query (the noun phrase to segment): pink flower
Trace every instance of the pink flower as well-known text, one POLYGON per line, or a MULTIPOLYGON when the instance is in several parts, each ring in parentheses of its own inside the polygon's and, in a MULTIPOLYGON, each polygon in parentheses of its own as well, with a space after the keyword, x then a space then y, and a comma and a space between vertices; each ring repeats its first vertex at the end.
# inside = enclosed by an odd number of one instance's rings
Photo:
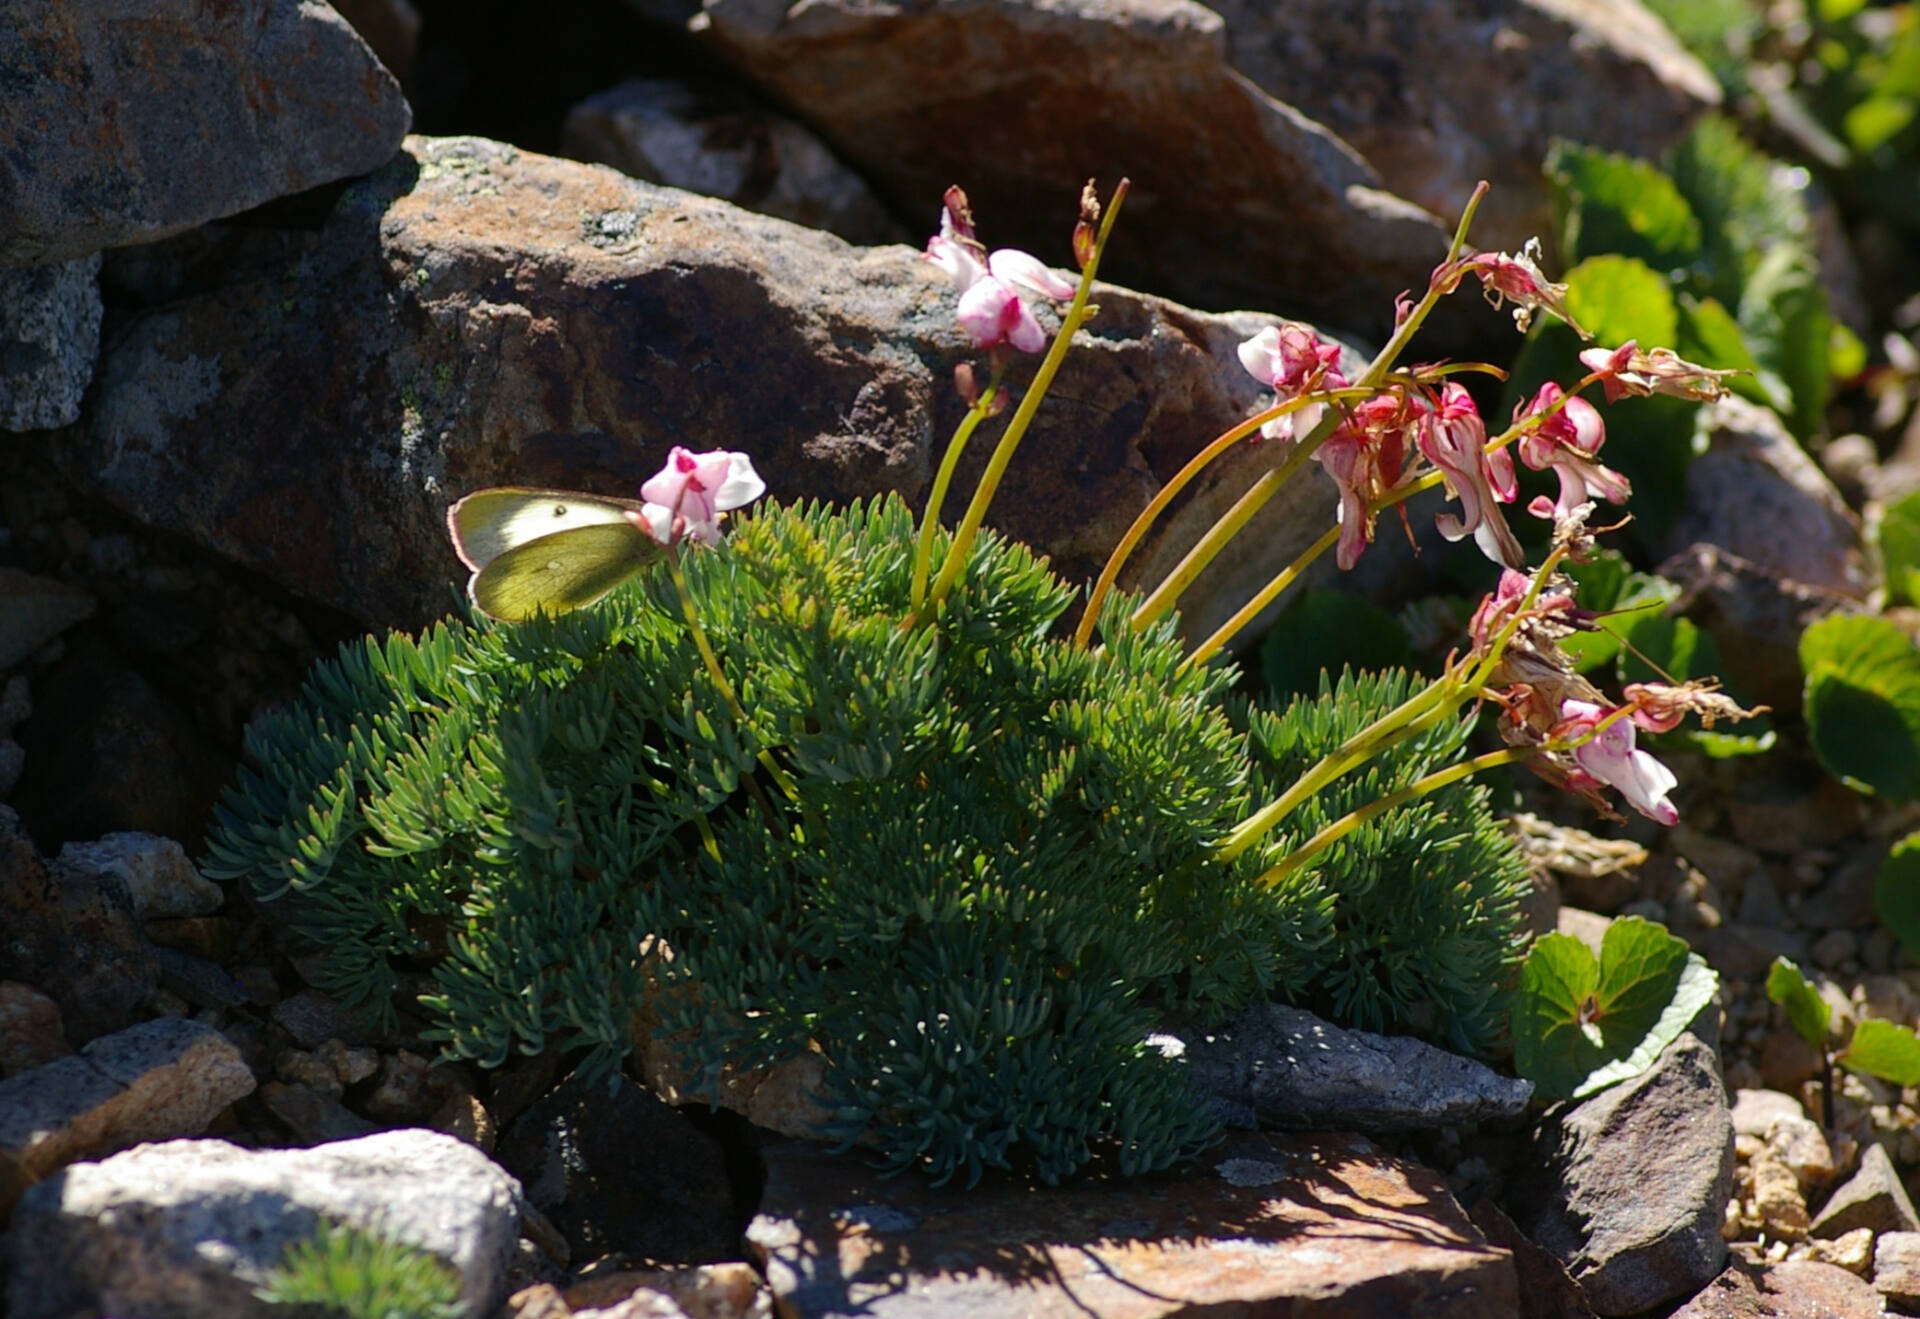
POLYGON ((726 512, 745 506, 767 489, 746 454, 719 450, 696 454, 674 445, 664 468, 641 486, 642 508, 626 515, 662 545, 672 545, 689 536, 705 545, 720 543, 719 523, 726 512))
POLYGON ((1567 516, 1579 505, 1598 498, 1621 504, 1631 495, 1631 485, 1625 477, 1595 460, 1605 438, 1605 425, 1597 409, 1578 396, 1569 396, 1554 382, 1546 382, 1528 404, 1516 410, 1515 420, 1552 412, 1538 427, 1521 436, 1517 444, 1522 462, 1533 470, 1553 469, 1560 480, 1560 498, 1550 506, 1542 496, 1529 505, 1529 511, 1540 517, 1567 516))
POLYGON ((1472 533, 1485 556, 1512 569, 1524 563, 1524 554, 1497 505, 1515 500, 1518 492, 1511 458, 1505 449, 1487 454, 1485 428, 1468 392, 1456 382, 1444 384, 1439 408, 1423 417, 1418 434, 1419 448, 1443 475, 1449 490, 1461 501, 1461 516, 1441 512, 1435 524, 1446 540, 1457 541, 1472 533))
POLYGON ((1534 310, 1544 309, 1560 319, 1584 338, 1591 338, 1574 319, 1566 306, 1567 285, 1549 282, 1538 264, 1542 254, 1538 239, 1530 239, 1519 254, 1481 253, 1435 270, 1432 283, 1444 292, 1450 292, 1468 271, 1479 276, 1488 300, 1496 307, 1513 302, 1515 323, 1523 333, 1529 328, 1534 310))
POLYGON ((1579 354, 1582 363, 1599 376, 1608 403, 1613 403, 1623 396, 1645 396, 1657 393, 1701 401, 1714 401, 1728 393, 1721 380, 1740 371, 1709 369, 1687 362, 1669 349, 1657 348, 1643 353, 1631 339, 1616 350, 1586 349, 1579 354))
POLYGON ((1588 702, 1567 699, 1561 706, 1561 720, 1554 733, 1560 739, 1588 734, 1590 739, 1572 748, 1571 755, 1581 771, 1602 783, 1614 787, 1636 811, 1668 827, 1677 823, 1680 815, 1667 797, 1678 781, 1671 771, 1646 752, 1636 749, 1633 724, 1624 717, 1599 727, 1609 711, 1588 702))
POLYGON ((1386 491, 1398 482, 1403 468, 1410 414, 1405 397, 1392 393, 1373 396, 1354 407, 1342 423, 1312 454, 1340 489, 1338 519, 1341 530, 1335 556, 1341 570, 1351 569, 1374 536, 1375 506, 1386 491))
MULTIPOLYGON (((1269 326, 1239 346, 1238 354, 1243 366, 1253 378, 1274 389, 1280 402, 1311 392, 1346 388, 1350 383, 1337 368, 1342 349, 1338 345, 1322 342, 1308 326, 1287 321, 1278 327, 1269 326)), ((1296 434, 1308 434, 1319 422, 1325 405, 1313 404, 1263 424, 1260 434, 1269 439, 1291 440, 1296 434)))
POLYGON ((1057 301, 1073 299, 1078 284, 1055 273, 1030 254, 1012 249, 998 249, 989 255, 975 237, 963 194, 956 188, 949 188, 943 210, 941 232, 930 239, 924 257, 948 274, 960 295, 958 318, 976 348, 991 349, 1004 342, 1023 352, 1037 352, 1046 346, 1046 332, 1020 295, 1022 290, 1057 301))

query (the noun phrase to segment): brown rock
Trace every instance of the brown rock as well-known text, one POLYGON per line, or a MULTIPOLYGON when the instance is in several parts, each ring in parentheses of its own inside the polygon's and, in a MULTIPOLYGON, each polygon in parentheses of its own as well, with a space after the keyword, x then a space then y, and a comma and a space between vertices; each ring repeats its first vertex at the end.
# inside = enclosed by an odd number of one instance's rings
POLYGON ((1860 1166, 1854 1176, 1836 1190, 1812 1222, 1811 1235, 1832 1239, 1861 1226, 1872 1228, 1877 1235, 1890 1232, 1920 1233, 1920 1222, 1904 1186, 1884 1145, 1868 1144, 1862 1152, 1860 1166))
POLYGON ((64 1037, 59 1007, 54 1001, 25 984, 13 981, 0 981, 0 1079, 39 1067, 72 1052, 64 1037))
POLYGON ((254 1079, 232 1044, 212 1028, 185 1018, 162 1018, 95 1040, 80 1052, 0 1082, 0 1219, 27 1186, 69 1163, 146 1142, 200 1134, 217 1113, 254 1089, 254 1079))
MULTIPOLYGON (((320 232, 276 235, 254 269, 239 235, 223 253, 230 281, 215 289, 155 288, 165 308, 131 318, 103 363, 88 420, 61 435, 68 470, 132 512, 377 624, 411 624, 443 613, 462 572, 445 539, 445 506, 476 487, 513 482, 630 494, 673 445, 747 447, 778 498, 845 500, 891 490, 919 499, 964 408, 951 383, 955 364, 976 357, 956 325, 951 283, 909 248, 851 249, 830 236, 584 166, 476 139, 414 140, 394 165, 347 191, 320 232)), ((1237 344, 1267 322, 1247 315, 1209 316, 1103 284, 1095 325, 1065 364, 992 509, 991 525, 1050 554, 1063 576, 1091 578, 1133 517, 1190 455, 1253 409, 1263 394, 1237 362, 1237 344)), ((1182 601, 1188 629, 1210 629, 1325 528, 1336 497, 1320 476, 1290 485, 1182 601)), ((1156 581, 1273 458, 1272 445, 1239 448, 1178 500, 1130 566, 1156 581)), ((1068 214, 1052 249, 1064 259, 1068 214)))
POLYGON ((0 930, 0 977, 32 985, 58 1003, 69 1038, 81 1043, 131 1025, 143 1016, 157 986, 159 973, 152 949, 141 932, 124 885, 110 876, 87 875, 44 865, 11 809, 0 805, 0 930))
POLYGON ((562 153, 572 158, 609 165, 630 176, 727 200, 744 208, 836 234, 850 242, 864 245, 917 241, 925 236, 909 234, 887 211, 859 176, 842 164, 809 129, 750 100, 742 91, 725 85, 661 79, 632 79, 573 108, 563 127, 562 153))
POLYGON ((1895 1304, 1906 1310, 1920 1304, 1920 1232, 1906 1230, 1885 1232, 1877 1237, 1874 1254, 1873 1286, 1895 1304))
POLYGON ((1495 185, 1475 222, 1474 240, 1479 247, 1515 250, 1530 236, 1552 233, 1552 205, 1539 165, 1555 138, 1562 137, 1651 160, 1682 138, 1695 118, 1721 101, 1716 81, 1646 8, 1623 0, 1508 0, 1502 3, 1437 3, 1432 0, 1373 0, 1361 6, 1334 0, 1211 0, 1226 22, 1233 66, 1261 88, 1324 123, 1361 151, 1393 190, 1443 217, 1455 217, 1479 178, 1495 185))
POLYGON ((514 1292, 508 1299, 503 1313, 507 1319, 572 1319, 573 1312, 567 1304, 556 1286, 550 1283, 537 1283, 514 1292))
POLYGON ((1491 1244, 1513 1254, 1519 1286, 1518 1319, 1597 1319, 1582 1290, 1558 1259, 1526 1237, 1491 1198, 1484 1198, 1474 1205, 1469 1217, 1491 1244))
POLYGON ((923 1179, 876 1177, 859 1163, 798 1142, 766 1149, 769 1179, 761 1211, 748 1230, 748 1244, 762 1261, 780 1313, 801 1317, 856 1311, 873 1319, 905 1315, 964 1314, 972 1318, 1098 1314, 1107 1319, 1219 1312, 1372 1316, 1514 1316, 1519 1304, 1511 1256, 1488 1245, 1431 1171, 1388 1157, 1358 1137, 1245 1135, 1209 1152, 1201 1168, 1127 1183, 1088 1183, 1043 1193, 995 1176, 970 1189, 930 1187, 923 1179))
POLYGON ((72 258, 119 244, 148 242, 283 196, 372 169, 392 156, 411 116, 396 84, 342 18, 322 5, 233 0, 212 9, 189 0, 72 0, 58 5, 27 5, 0 29, 0 67, 29 70, 33 76, 12 79, 0 113, 0 140, 11 144, 0 178, 0 266, 31 265, 72 258))
POLYGON ((1385 334, 1397 292, 1425 285, 1447 242, 1432 216, 1381 190, 1381 180, 1356 152, 1319 125, 1265 94, 1228 66, 1226 28, 1219 16, 1191 0, 1125 0, 876 7, 850 0, 785 5, 757 0, 712 0, 692 24, 721 56, 815 128, 884 194, 934 220, 943 188, 964 181, 988 242, 1045 254, 1058 250, 1081 184, 1091 172, 1107 187, 1124 171, 1134 185, 1107 268, 1113 277, 1206 307, 1280 307, 1362 332, 1385 334))
POLYGON ((1739 557, 1770 576, 1857 599, 1863 598, 1869 584, 1860 524, 1834 486, 1771 410, 1732 395, 1710 406, 1700 421, 1709 445, 1687 468, 1685 508, 1656 551, 1664 556, 1697 544, 1712 544, 1739 557))
POLYGON ((478 1098, 468 1093, 458 1092, 449 1097, 427 1120, 426 1125, 455 1136, 489 1153, 495 1148, 498 1136, 498 1124, 478 1098))
POLYGON ((260 1098, 267 1108, 292 1133, 295 1143, 305 1146, 317 1146, 336 1141, 353 1139, 376 1132, 377 1126, 347 1109, 334 1094, 303 1084, 271 1081, 261 1087, 260 1098))
POLYGON ((1769 1090, 1798 1092, 1802 1084, 1821 1074, 1822 1061, 1817 1051, 1803 1040, 1790 1026, 1783 1024, 1770 1030, 1763 1042, 1759 1066, 1764 1083, 1769 1090))
POLYGON ((1791 1168, 1762 1152, 1754 1157, 1749 1164, 1754 1209, 1765 1229, 1775 1238, 1796 1240, 1805 1235, 1811 1221, 1798 1179, 1791 1168))
POLYGON ((422 19, 411 0, 329 0, 377 56, 381 64, 403 83, 409 78, 417 48, 422 19))
POLYGON ((1735 1263, 1674 1314, 1669 1319, 1875 1319, 1885 1313, 1880 1296, 1869 1284, 1843 1269, 1823 1263, 1807 1261, 1755 1266, 1735 1263))
POLYGON ((674 1313, 683 1313, 689 1319, 747 1319, 766 1304, 764 1286, 756 1272, 746 1263, 732 1262, 673 1269, 627 1270, 589 1278, 566 1289, 565 1300, 576 1314, 591 1311, 606 1315, 623 1302, 647 1292, 674 1307, 674 1313))
POLYGON ((96 606, 94 598, 85 590, 64 581, 32 575, 14 566, 0 566, 0 671, 17 665, 71 626, 93 615, 96 606))
POLYGON ((1726 1257, 1721 1228, 1733 1180, 1733 1130, 1714 1050, 1690 1031, 1668 1046, 1648 1072, 1551 1113, 1535 1132, 1530 1152, 1510 1184, 1509 1209, 1531 1238, 1560 1258, 1600 1315, 1631 1315, 1691 1293, 1718 1274, 1726 1257))

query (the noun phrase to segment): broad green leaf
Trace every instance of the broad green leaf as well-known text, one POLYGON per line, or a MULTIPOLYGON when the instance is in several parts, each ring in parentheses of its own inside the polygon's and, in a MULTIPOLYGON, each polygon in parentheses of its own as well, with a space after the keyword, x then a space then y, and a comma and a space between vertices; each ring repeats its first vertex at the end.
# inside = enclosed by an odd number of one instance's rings
POLYGON ((1537 1095, 1546 1099, 1580 1098, 1643 1072, 1714 996, 1717 975, 1681 941, 1656 924, 1628 916, 1609 925, 1598 962, 1580 940, 1554 933, 1538 940, 1523 968, 1512 1016, 1516 1071, 1535 1083, 1537 1095))
POLYGON ((1856 790, 1902 799, 1920 798, 1920 654, 1899 627, 1884 619, 1858 615, 1839 615, 1815 623, 1802 634, 1799 650, 1805 680, 1804 703, 1810 742, 1822 765, 1856 790))
POLYGON ((1847 381, 1858 375, 1866 368, 1868 359, 1866 346, 1848 326, 1836 319, 1831 326, 1828 354, 1829 368, 1834 382, 1847 381))
POLYGON ((1783 957, 1777 957, 1769 970, 1766 985, 1767 996, 1785 1007, 1790 1024, 1797 1034, 1812 1047, 1824 1055, 1831 1010, 1826 1001, 1806 979, 1795 963, 1783 957))
MULTIPOLYGON (((1619 668, 1622 682, 1683 681, 1718 677, 1724 670, 1715 637, 1683 617, 1666 617, 1656 613, 1637 615, 1627 630, 1619 668)), ((1656 745, 1687 745, 1716 759, 1762 753, 1773 745, 1776 734, 1768 717, 1763 714, 1736 724, 1724 724, 1710 730, 1688 725, 1653 739, 1656 745)), ((1747 705, 1739 691, 1729 689, 1729 695, 1747 705)))
POLYGON ((1834 1060, 1849 1070, 1882 1078, 1903 1086, 1920 1084, 1920 1040, 1910 1028, 1880 1019, 1866 1019, 1859 1023, 1847 1048, 1834 1060))
POLYGON ((1356 595, 1332 590, 1309 589, 1282 614, 1262 644, 1262 671, 1275 698, 1290 694, 1311 695, 1318 691, 1323 670, 1337 677, 1344 667, 1374 671, 1415 666, 1416 658, 1403 628, 1394 616, 1356 595))
POLYGON ((1831 322, 1812 256, 1785 244, 1766 254, 1754 269, 1739 304, 1738 318, 1745 339, 1758 365, 1783 380, 1792 397, 1792 409, 1784 415, 1795 435, 1803 440, 1817 433, 1822 426, 1831 377, 1828 361, 1831 322))
POLYGON ((1884 569, 1885 581, 1890 597, 1910 603, 1920 602, 1920 491, 1908 495, 1886 508, 1878 526, 1878 546, 1884 569))
POLYGON ((1649 162, 1566 142, 1557 142, 1546 156, 1545 170, 1552 184, 1564 252, 1569 260, 1610 253, 1641 259, 1656 269, 1667 270, 1690 264, 1699 253, 1700 225, 1671 181, 1649 162))
POLYGON ((1871 153, 1894 138, 1912 122, 1920 106, 1913 98, 1901 96, 1873 96, 1851 107, 1844 116, 1843 128, 1849 143, 1860 153, 1871 153))
POLYGON ((1645 347, 1673 345, 1679 336, 1679 319, 1672 291, 1667 278, 1636 257, 1605 254, 1587 257, 1567 272, 1565 279, 1568 288, 1567 303, 1576 320, 1602 345, 1615 346, 1633 338, 1645 347))
POLYGON ((1746 142, 1732 122, 1716 114, 1701 118, 1672 154, 1667 170, 1701 224, 1702 264, 1707 292, 1729 307, 1739 306, 1749 278, 1765 254, 1783 247, 1805 254, 1809 224, 1803 194, 1805 173, 1780 166, 1746 142))
POLYGON ((1779 375, 1763 371, 1750 352, 1739 323, 1716 298, 1697 299, 1684 293, 1678 300, 1681 329, 1676 351, 1687 360, 1710 368, 1742 371, 1748 374, 1729 377, 1725 383, 1734 392, 1781 412, 1792 408, 1792 395, 1779 375))
POLYGON ((1893 846, 1876 877, 1874 891, 1875 908, 1881 922, 1911 955, 1920 956, 1920 833, 1909 835, 1893 846))
POLYGON ((1659 577, 1632 571, 1618 551, 1603 551, 1587 564, 1573 566, 1570 570, 1578 586, 1577 599, 1580 606, 1600 614, 1598 631, 1576 633, 1562 642, 1562 649, 1574 658, 1579 672, 1591 672, 1616 658, 1621 652, 1621 641, 1640 618, 1655 616, 1680 593, 1677 585, 1659 577))

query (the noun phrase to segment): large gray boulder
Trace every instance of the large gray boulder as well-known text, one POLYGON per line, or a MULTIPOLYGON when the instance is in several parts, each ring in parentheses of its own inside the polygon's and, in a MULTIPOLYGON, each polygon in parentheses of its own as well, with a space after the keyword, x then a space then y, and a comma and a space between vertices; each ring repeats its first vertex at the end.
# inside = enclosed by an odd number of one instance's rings
POLYGON ((121 244, 150 241, 378 166, 394 153, 411 120, 397 84, 347 22, 321 0, 227 0, 215 6, 195 0, 0 0, 0 168, 0 268, 62 261, 121 244))
MULTIPOLYGON (((675 445, 748 450, 775 498, 847 500, 893 490, 919 502, 965 406, 952 383, 956 364, 980 358, 957 326, 951 282, 910 247, 854 248, 832 236, 589 166, 478 139, 414 139, 391 165, 346 191, 320 230, 202 232, 109 261, 114 286, 147 305, 121 320, 81 425, 61 433, 53 453, 71 475, 143 521, 176 533, 375 624, 410 626, 446 612, 465 576, 445 537, 447 504, 481 486, 524 483, 630 496, 675 445)), ((1190 455, 1259 406, 1264 393, 1237 361, 1236 347, 1270 318, 1207 314, 1103 284, 1098 314, 1072 352, 1002 486, 988 523, 1050 555, 1065 577, 1089 579, 1139 510, 1190 455)), ((1210 629, 1330 524, 1334 490, 1315 467, 1281 494, 1183 601, 1189 627, 1210 629)), ((1240 446, 1189 488, 1135 555, 1133 570, 1155 582, 1279 452, 1270 444, 1240 446)), ((956 487, 966 491, 991 452, 991 422, 964 462, 956 487)), ((1046 252, 1065 263, 1071 212, 1046 252)), ((1013 364, 1015 387, 1031 378, 1034 358, 1013 364)))

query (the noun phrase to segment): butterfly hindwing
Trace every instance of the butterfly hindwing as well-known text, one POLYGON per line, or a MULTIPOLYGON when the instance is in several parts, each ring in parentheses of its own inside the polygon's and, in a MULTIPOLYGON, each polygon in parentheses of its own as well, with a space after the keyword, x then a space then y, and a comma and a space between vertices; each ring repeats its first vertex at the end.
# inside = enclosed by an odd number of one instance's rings
POLYGON ((664 553, 651 536, 622 517, 617 521, 575 526, 510 547, 492 558, 473 576, 469 589, 475 605, 488 616, 507 621, 522 621, 541 611, 556 614, 587 606, 621 585, 664 553))

